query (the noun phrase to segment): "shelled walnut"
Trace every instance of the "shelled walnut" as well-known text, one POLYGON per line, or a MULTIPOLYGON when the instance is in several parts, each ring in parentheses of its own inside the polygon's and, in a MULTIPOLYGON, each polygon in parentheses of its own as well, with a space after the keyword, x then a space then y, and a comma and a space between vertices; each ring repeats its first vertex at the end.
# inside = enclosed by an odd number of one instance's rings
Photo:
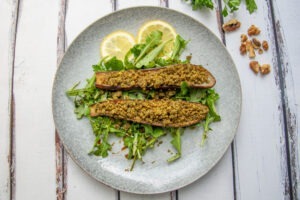
POLYGON ((241 37, 241 42, 245 42, 249 39, 248 38, 246 34, 242 34, 241 37))
POLYGON ((253 70, 252 71, 257 74, 259 72, 260 66, 258 62, 256 61, 252 61, 249 63, 249 67, 253 70))
POLYGON ((255 49, 259 49, 261 47, 261 43, 257 38, 253 38, 252 41, 253 46, 255 49))
POLYGON ((243 42, 240 47, 240 53, 241 55, 245 55, 247 53, 246 44, 247 43, 243 42))
POLYGON ((268 42, 264 40, 262 43, 262 46, 265 51, 267 51, 269 48, 268 42))
POLYGON ((230 20, 224 24, 223 25, 222 27, 225 32, 230 32, 234 31, 239 28, 240 28, 241 24, 238 20, 234 19, 232 19, 230 20))
POLYGON ((261 74, 265 75, 266 74, 270 73, 271 69, 271 68, 269 64, 265 64, 261 65, 259 69, 261 74))
POLYGON ((251 36, 255 35, 259 35, 261 31, 260 30, 259 28, 254 25, 251 25, 248 30, 248 35, 251 36))

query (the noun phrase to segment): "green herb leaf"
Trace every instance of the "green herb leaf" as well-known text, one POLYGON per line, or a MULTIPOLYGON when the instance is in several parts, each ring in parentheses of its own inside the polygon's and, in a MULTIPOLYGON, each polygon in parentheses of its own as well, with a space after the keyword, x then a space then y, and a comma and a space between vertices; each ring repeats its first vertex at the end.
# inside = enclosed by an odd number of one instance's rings
POLYGON ((174 47, 171 57, 173 59, 179 59, 179 57, 185 48, 188 42, 189 41, 184 40, 180 35, 177 35, 175 40, 174 43, 174 47))
POLYGON ((188 82, 183 81, 181 84, 180 90, 181 88, 180 92, 182 96, 187 95, 189 91, 189 87, 187 83, 188 82))
POLYGON ((246 5, 247 9, 251 15, 256 9, 257 11, 257 6, 255 0, 246 0, 246 5))
POLYGON ((151 51, 144 57, 138 62, 137 61, 136 67, 138 68, 142 68, 143 66, 147 68, 152 68, 148 66, 150 62, 154 60, 160 53, 163 49, 166 44, 172 40, 167 40, 169 41, 166 41, 156 47, 151 51))
POLYGON ((171 143, 173 146, 177 151, 177 153, 166 161, 170 162, 174 162, 172 161, 176 160, 181 157, 181 135, 183 132, 184 131, 183 128, 179 128, 177 129, 173 129, 172 128, 171 133, 173 137, 173 140, 172 138, 171 143))
POLYGON ((124 68, 123 62, 122 61, 118 59, 115 56, 111 58, 104 63, 104 65, 107 71, 116 71, 123 70, 124 68))
POLYGON ((207 98, 207 104, 209 108, 209 112, 210 116, 214 118, 214 121, 220 121, 221 119, 220 115, 217 112, 215 106, 216 101, 219 99, 219 94, 216 93, 215 90, 211 89, 208 90, 209 96, 207 98))
POLYGON ((225 5, 222 11, 222 15, 225 17, 228 16, 228 11, 226 6, 225 5))
MULTIPOLYGON (((213 9, 214 5, 212 1, 213 0, 193 0, 189 1, 191 3, 193 10, 196 10, 201 9, 205 7, 211 9, 213 9)), ((189 0, 185 0, 187 1, 189 0)))
MULTIPOLYGON (((162 38, 162 32, 157 30, 152 32, 151 32, 149 36, 146 38, 146 42, 144 46, 145 47, 141 49, 138 57, 136 58, 135 63, 136 64, 154 47, 160 43, 162 38)), ((152 60, 155 58, 151 59, 152 60)))

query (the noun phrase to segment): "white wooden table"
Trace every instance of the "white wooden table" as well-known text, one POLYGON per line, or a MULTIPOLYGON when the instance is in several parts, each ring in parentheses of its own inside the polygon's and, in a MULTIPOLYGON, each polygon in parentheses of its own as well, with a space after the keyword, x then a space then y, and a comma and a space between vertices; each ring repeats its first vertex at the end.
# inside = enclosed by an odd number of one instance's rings
POLYGON ((220 14, 221 0, 215 0, 215 10, 192 11, 190 6, 181 0, 58 0, 0 0, 0 200, 33 200, 64 199, 113 200, 117 199, 126 200, 150 199, 167 200, 192 200, 196 199, 213 200, 228 200, 232 199, 253 200, 300 199, 299 142, 299 114, 300 92, 300 13, 300 0, 256 0, 259 10, 250 16, 246 10, 244 2, 236 14, 223 19, 220 14), (221 161, 205 176, 191 185, 174 192, 156 195, 137 195, 116 191, 96 181, 84 173, 68 156, 64 150, 55 131, 51 108, 51 91, 56 67, 65 50, 75 37, 88 25, 97 19, 116 10, 138 5, 149 5, 167 7, 186 13, 209 27, 226 45, 236 63, 241 80, 243 93, 242 117, 236 138, 221 161), (239 36, 252 24, 257 25, 263 31, 259 37, 269 41, 270 47, 268 52, 259 57, 260 62, 270 63, 272 67, 271 74, 263 78, 252 73, 248 66, 249 60, 239 54, 239 36), (241 30, 225 35, 220 28, 222 22, 234 17, 242 22, 241 30))

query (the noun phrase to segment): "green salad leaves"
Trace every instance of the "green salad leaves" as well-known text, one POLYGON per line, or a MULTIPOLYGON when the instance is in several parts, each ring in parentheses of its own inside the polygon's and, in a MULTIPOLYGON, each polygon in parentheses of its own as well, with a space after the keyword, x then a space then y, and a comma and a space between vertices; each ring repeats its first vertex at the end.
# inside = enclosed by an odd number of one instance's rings
MULTIPOLYGON (((224 8, 223 6, 222 14, 225 18, 229 13, 232 13, 238 10, 241 3, 241 0, 223 0, 224 8)), ((203 8, 207 8, 212 9, 214 8, 214 4, 212 0, 184 0, 190 2, 191 5, 193 10, 199 10, 203 8)), ((247 10, 248 10, 251 15, 256 9, 257 11, 257 6, 255 0, 245 0, 247 10)))
MULTIPOLYGON (((158 127, 105 117, 101 116, 97 117, 91 117, 89 112, 89 107, 95 103, 117 98, 126 99, 148 99, 161 98, 161 94, 175 100, 178 99, 189 101, 202 103, 208 106, 210 111, 205 120, 200 124, 193 126, 203 126, 203 136, 199 141, 203 146, 207 138, 209 130, 211 130, 210 125, 213 122, 220 121, 221 119, 216 110, 215 105, 220 96, 212 89, 195 89, 189 88, 187 83, 183 82, 180 88, 169 91, 157 90, 145 90, 111 91, 101 90, 95 87, 95 74, 91 78, 86 80, 86 86, 79 88, 79 82, 65 93, 74 100, 74 112, 79 120, 84 117, 89 119, 91 125, 95 136, 94 144, 89 153, 89 154, 103 157, 107 157, 113 145, 109 142, 109 138, 113 135, 122 138, 124 146, 123 149, 127 149, 126 158, 132 160, 132 164, 129 170, 132 170, 137 160, 141 160, 148 149, 154 148, 155 144, 159 143, 160 139, 167 134, 171 134, 172 138, 171 143, 176 153, 166 161, 173 162, 181 157, 181 137, 184 132, 184 128, 166 128, 158 127)), ((178 35, 174 41, 162 42, 162 33, 159 31, 153 31, 147 38, 145 43, 137 44, 130 49, 125 57, 124 61, 120 60, 115 57, 105 57, 97 64, 92 66, 94 72, 148 68, 160 67, 172 64, 185 63, 189 63, 190 57, 185 60, 180 60, 180 56, 188 42, 178 35), (171 55, 163 55, 163 49, 164 45, 169 42, 173 42, 173 50, 171 55)))

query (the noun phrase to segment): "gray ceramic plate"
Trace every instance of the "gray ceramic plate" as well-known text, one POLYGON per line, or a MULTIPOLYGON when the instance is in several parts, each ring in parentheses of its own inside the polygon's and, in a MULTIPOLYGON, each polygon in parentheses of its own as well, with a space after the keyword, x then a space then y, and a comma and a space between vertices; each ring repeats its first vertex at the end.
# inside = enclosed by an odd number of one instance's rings
MULTIPOLYGON (((118 11, 104 17, 89 26, 76 38, 67 51, 57 71, 53 89, 53 112, 55 124, 61 139, 69 154, 79 166, 91 176, 103 183, 119 190, 135 193, 147 194, 167 192, 188 185, 201 177, 211 169, 220 159, 226 151, 233 139, 238 126, 241 109, 241 86, 235 65, 229 53, 217 37, 201 23, 183 14, 173 10, 156 7, 137 7, 118 11), (165 161, 172 155, 167 151, 172 149, 169 136, 163 137, 163 144, 147 152, 144 158, 144 164, 137 162, 133 171, 129 172, 125 170, 132 163, 124 158, 125 152, 111 154, 106 158, 89 156, 88 152, 93 145, 94 137, 89 123, 87 119, 77 120, 74 111, 73 101, 66 96, 65 91, 79 81, 83 81, 93 74, 91 66, 99 61, 99 45, 104 37, 113 31, 124 30, 136 35, 139 27, 144 23, 156 19, 164 20, 171 24, 182 37, 191 41, 184 52, 193 54, 192 63, 201 64, 212 72, 217 81, 215 88, 221 97, 217 106, 223 121, 212 124, 213 131, 210 132, 209 139, 204 147, 200 147, 202 128, 186 131, 182 138, 182 158, 170 165, 165 161)), ((118 152, 122 146, 117 138, 113 138, 111 142, 115 141, 112 152, 118 152)))

